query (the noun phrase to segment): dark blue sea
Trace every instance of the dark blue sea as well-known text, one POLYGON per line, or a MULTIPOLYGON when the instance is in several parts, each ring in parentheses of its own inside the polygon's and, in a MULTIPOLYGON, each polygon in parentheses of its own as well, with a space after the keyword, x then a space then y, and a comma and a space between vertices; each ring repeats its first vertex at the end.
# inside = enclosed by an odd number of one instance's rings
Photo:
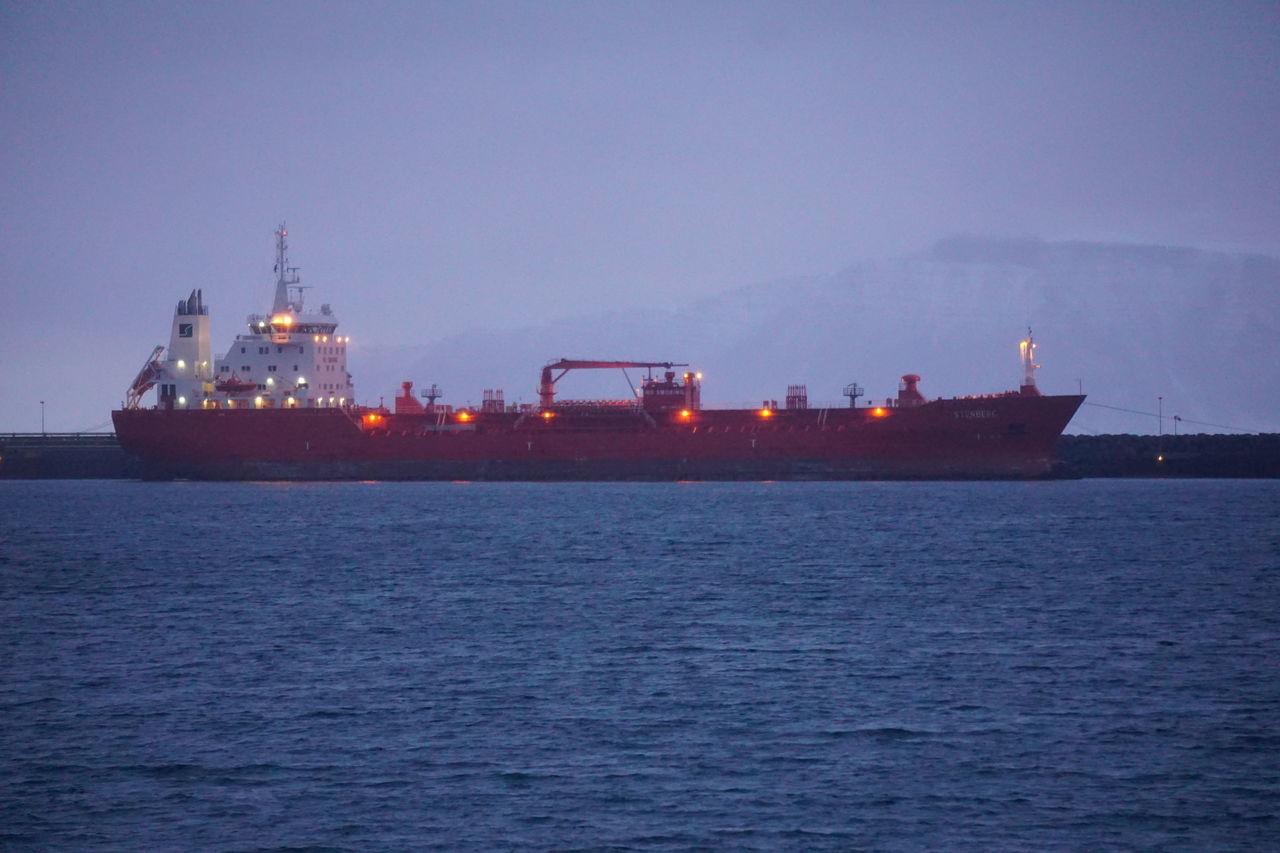
POLYGON ((1280 481, 1090 481, 1029 483, 679 484, 233 484, 0 481, 0 848, 6 851, 753 850, 1275 850, 1280 848, 1280 481))

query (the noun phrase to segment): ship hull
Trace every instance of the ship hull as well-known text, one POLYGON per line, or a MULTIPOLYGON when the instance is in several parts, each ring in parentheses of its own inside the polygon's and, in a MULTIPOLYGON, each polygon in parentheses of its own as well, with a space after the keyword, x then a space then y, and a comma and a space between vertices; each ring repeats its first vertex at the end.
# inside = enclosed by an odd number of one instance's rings
POLYGON ((993 479, 1030 479, 1051 474, 1055 441, 1083 400, 1080 396, 1024 396, 1015 394, 934 401, 908 408, 882 410, 862 409, 784 410, 764 416, 749 410, 701 410, 683 422, 676 413, 626 419, 559 414, 550 420, 504 413, 481 415, 468 425, 447 424, 431 415, 382 417, 371 430, 359 411, 333 409, 218 410, 134 409, 112 413, 121 446, 141 460, 145 477, 159 479, 256 480, 465 480, 566 481, 993 479))

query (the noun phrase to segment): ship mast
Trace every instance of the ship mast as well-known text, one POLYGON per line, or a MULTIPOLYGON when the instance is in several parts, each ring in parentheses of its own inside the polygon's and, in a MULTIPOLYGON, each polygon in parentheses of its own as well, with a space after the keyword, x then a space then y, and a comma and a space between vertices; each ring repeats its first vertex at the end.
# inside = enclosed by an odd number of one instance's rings
POLYGON ((1036 346, 1030 326, 1028 329, 1028 336, 1019 343, 1020 354, 1024 375, 1023 381, 1019 392, 1025 396, 1039 396, 1039 392, 1036 386, 1035 372, 1040 366, 1034 362, 1034 350, 1036 346))
POLYGON ((276 239, 276 257, 275 270, 277 277, 275 294, 272 311, 273 316, 278 314, 301 310, 301 299, 298 305, 294 305, 289 298, 289 287, 298 285, 300 280, 296 273, 298 268, 288 266, 287 249, 287 226, 282 222, 275 233, 276 239))

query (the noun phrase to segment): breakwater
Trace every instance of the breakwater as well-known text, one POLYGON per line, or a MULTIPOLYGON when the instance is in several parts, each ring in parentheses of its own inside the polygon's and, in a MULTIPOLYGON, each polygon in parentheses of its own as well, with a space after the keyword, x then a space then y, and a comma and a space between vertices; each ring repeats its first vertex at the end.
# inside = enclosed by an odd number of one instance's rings
POLYGON ((1234 435, 1214 434, 1167 435, 1063 435, 1054 450, 1063 476, 1092 477, 1199 477, 1222 478, 1280 478, 1280 433, 1234 435))
POLYGON ((113 433, 0 433, 0 478, 11 479, 130 479, 140 476, 141 464, 121 448, 113 433))

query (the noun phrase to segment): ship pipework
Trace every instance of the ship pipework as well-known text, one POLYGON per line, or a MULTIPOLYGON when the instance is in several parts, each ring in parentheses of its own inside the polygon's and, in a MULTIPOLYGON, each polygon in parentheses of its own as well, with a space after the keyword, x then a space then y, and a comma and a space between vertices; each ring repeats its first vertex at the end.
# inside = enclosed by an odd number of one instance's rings
MULTIPOLYGON (((674 367, 689 365, 666 362, 608 361, 562 359, 543 366, 539 387, 539 408, 546 412, 554 408, 555 384, 571 370, 582 369, 590 369, 663 368, 669 370, 674 367)), ((674 378, 674 372, 668 374, 669 384, 674 378)))

